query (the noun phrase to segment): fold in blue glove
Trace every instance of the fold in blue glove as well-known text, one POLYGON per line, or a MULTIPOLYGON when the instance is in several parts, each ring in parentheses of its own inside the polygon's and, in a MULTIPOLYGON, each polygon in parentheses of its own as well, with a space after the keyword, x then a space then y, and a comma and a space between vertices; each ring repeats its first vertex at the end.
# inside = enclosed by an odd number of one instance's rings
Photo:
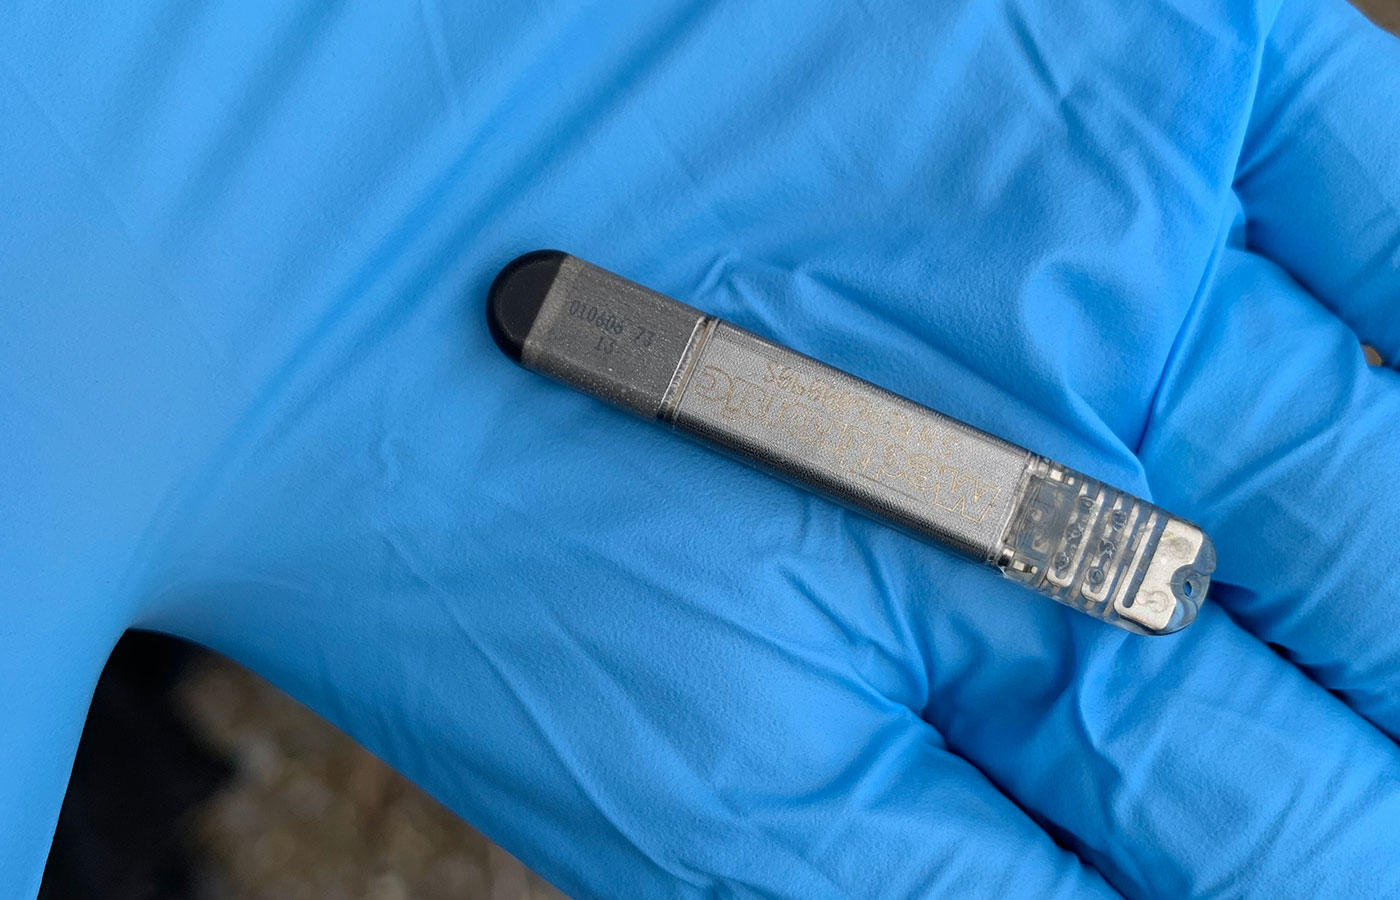
POLYGON ((124 627, 162 628, 247 663, 391 762, 566 891, 582 897, 1376 897, 1400 893, 1400 375, 1364 365, 1357 336, 1400 359, 1400 47, 1337 0, 1307 2, 533 3, 9 3, 0 18, 0 896, 34 893, 90 691, 107 653, 124 627), (484 291, 503 262, 535 246, 557 246, 1158 502, 1203 524, 1219 549, 1218 590, 1194 626, 1172 638, 1134 638, 524 371, 496 352, 483 320, 484 291))

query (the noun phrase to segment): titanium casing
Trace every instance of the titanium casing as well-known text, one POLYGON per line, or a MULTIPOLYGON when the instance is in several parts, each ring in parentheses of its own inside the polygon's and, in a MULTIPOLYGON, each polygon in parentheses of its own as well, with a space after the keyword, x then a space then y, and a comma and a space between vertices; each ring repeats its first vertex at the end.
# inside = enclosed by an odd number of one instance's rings
POLYGON ((653 419, 883 522, 1000 570, 1004 575, 1071 607, 1141 635, 1171 633, 1193 622, 1215 566, 1213 545, 1197 526, 1090 477, 566 254, 539 250, 506 265, 490 290, 488 322, 499 346, 524 366, 648 419, 653 419))

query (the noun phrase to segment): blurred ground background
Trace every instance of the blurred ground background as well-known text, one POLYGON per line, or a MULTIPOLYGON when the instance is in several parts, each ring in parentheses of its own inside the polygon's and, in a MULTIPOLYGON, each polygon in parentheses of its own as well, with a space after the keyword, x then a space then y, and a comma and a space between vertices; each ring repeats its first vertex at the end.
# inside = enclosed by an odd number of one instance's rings
POLYGON ((209 900, 445 900, 542 900, 563 897, 523 866, 330 725, 255 676, 226 661, 210 658, 200 663, 178 688, 178 703, 203 737, 234 761, 239 778, 196 811, 192 836, 206 860, 203 876, 209 900))
MULTIPOLYGON (((122 640, 95 695, 44 880, 40 900, 563 900, 562 894, 319 717, 237 665, 167 638, 136 633, 122 640)), ((1358 0, 1358 5, 1382 25, 1400 34, 1400 0, 1358 0)))
POLYGON ((563 900, 563 895, 320 717, 238 665, 176 639, 135 631, 125 636, 109 662, 95 694, 44 879, 40 900, 563 900))
POLYGON ((1395 33, 1400 34, 1400 0, 1355 0, 1356 4, 1365 11, 1379 24, 1395 33))

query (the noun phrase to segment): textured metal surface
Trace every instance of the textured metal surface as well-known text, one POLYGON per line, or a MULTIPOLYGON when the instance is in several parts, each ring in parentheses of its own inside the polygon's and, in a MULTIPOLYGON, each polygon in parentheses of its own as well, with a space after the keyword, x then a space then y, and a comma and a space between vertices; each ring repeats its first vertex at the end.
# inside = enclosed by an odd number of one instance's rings
POLYGON ((1096 618, 1139 633, 1168 633, 1191 623, 1204 596, 1216 561, 1210 542, 1198 528, 1142 500, 1015 445, 570 256, 563 263, 523 344, 522 362, 569 385, 645 417, 659 419, 742 460, 911 533, 1000 569, 1007 577, 1096 618))
POLYGON ((674 412, 674 426, 722 448, 740 458, 974 558, 987 562, 996 558, 1026 470, 1029 452, 852 376, 720 321, 699 353, 674 412))
POLYGON ((523 345, 521 359, 523 365, 647 418, 655 416, 702 315, 698 310, 573 257, 566 257, 523 345))

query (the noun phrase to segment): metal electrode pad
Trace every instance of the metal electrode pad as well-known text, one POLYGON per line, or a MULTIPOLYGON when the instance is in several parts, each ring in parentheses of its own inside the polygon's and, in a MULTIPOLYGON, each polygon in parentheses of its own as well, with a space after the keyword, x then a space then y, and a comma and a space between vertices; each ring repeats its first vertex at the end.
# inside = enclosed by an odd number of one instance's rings
POLYGON ((1170 633, 1191 623, 1206 593, 1215 561, 1211 542, 1198 527, 1115 488, 571 256, 540 250, 509 263, 492 286, 489 302, 490 330, 502 349, 525 366, 649 419, 658 419, 743 460, 927 540, 1000 569, 1006 576, 1087 614, 1144 635, 1170 633))

